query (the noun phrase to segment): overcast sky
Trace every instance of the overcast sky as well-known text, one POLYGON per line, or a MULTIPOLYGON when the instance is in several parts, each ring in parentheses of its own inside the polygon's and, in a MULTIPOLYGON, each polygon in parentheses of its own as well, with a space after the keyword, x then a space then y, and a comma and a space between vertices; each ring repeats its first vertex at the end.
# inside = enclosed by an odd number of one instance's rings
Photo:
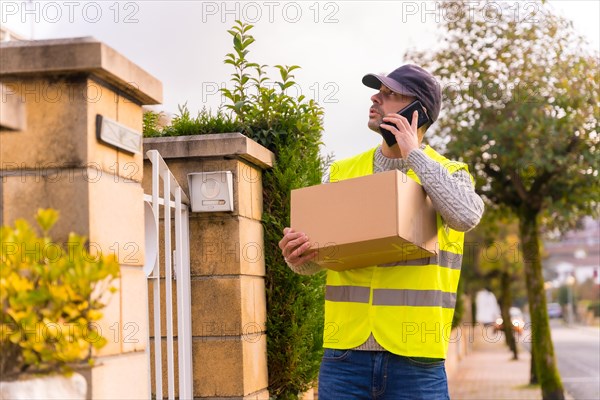
MULTIPOLYGON (((57 1, 29 2, 0 0, 1 23, 18 34, 36 39, 92 36, 106 43, 162 81, 164 92, 163 110, 176 114, 178 104, 186 103, 193 114, 204 106, 215 109, 223 102, 217 88, 227 83, 232 69, 223 63, 225 54, 232 51, 231 36, 226 32, 238 18, 256 25, 250 33, 257 39, 250 49, 249 59, 260 64, 300 65, 302 69, 295 71, 299 92, 318 101, 325 109, 324 153, 334 153, 337 159, 350 156, 380 143, 380 136, 366 128, 372 90, 361 85, 361 77, 368 72, 387 73, 403 64, 402 56, 409 47, 423 50, 435 48, 439 40, 437 26, 442 15, 436 1, 295 1, 226 1, 57 1)), ((551 7, 574 21, 575 28, 589 40, 593 48, 600 50, 600 1, 550 1, 551 7)), ((535 15, 535 3, 510 1, 512 11, 521 18, 535 15)))

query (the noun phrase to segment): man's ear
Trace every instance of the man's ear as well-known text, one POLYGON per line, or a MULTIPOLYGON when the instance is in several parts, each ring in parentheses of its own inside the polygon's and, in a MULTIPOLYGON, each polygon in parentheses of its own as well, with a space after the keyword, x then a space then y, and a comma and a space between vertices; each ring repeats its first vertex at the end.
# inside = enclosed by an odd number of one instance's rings
POLYGON ((432 124, 433 123, 429 122, 427 123, 419 128, 418 127, 418 131, 417 131, 421 138, 423 137, 425 133, 432 124))
POLYGON ((429 125, 425 125, 419 128, 418 127, 417 133, 419 142, 421 142, 424 136, 429 125))

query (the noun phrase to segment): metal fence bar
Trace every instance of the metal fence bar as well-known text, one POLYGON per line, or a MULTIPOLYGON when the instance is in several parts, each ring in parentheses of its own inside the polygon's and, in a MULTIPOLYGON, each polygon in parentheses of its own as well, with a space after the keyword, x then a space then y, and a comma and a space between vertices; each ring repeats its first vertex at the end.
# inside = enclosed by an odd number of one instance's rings
MULTIPOLYGON (((191 284, 190 279, 183 279, 179 277, 190 277, 189 262, 189 242, 188 219, 187 208, 181 207, 181 197, 182 191, 180 187, 175 192, 175 208, 176 252, 176 269, 178 301, 177 302, 177 316, 191 315, 190 304, 191 306, 191 284)), ((183 318, 178 318, 178 326, 179 384, 179 397, 182 399, 192 398, 192 391, 193 381, 191 375, 191 352, 185 349, 191 349, 191 319, 183 318)))
POLYGON ((180 370, 186 371, 185 374, 189 396, 185 398, 192 398, 193 394, 193 372, 192 349, 192 337, 191 286, 190 254, 189 237, 190 239, 189 226, 189 216, 190 208, 186 206, 183 210, 183 249, 184 249, 183 256, 186 262, 182 265, 185 266, 184 276, 190 277, 182 282, 182 294, 184 302, 182 308, 182 315, 190 317, 183 320, 188 322, 182 328, 182 332, 181 337, 185 340, 181 341, 186 345, 182 352, 182 356, 179 360, 180 364, 180 370))
MULTIPOLYGON (((173 323, 172 300, 173 296, 172 289, 172 257, 171 234, 171 207, 164 207, 164 240, 165 252, 164 256, 165 276, 165 299, 166 313, 167 371, 168 399, 175 399, 174 366, 173 331, 173 323)), ((162 171, 163 187, 163 195, 165 199, 170 199, 171 193, 171 187, 170 172, 169 169, 162 171)))
MULTIPOLYGON (((155 375, 155 392, 157 398, 162 398, 162 365, 161 324, 160 317, 161 313, 160 300, 160 268, 159 264, 160 256, 160 249, 157 245, 156 260, 151 276, 153 282, 154 338, 154 353, 155 375)), ((157 152, 148 152, 148 156, 152 163, 152 205, 156 227, 159 228, 159 188, 160 166, 158 160, 160 156, 157 152)))
MULTIPOLYGON (((174 271, 177 291, 176 306, 177 319, 178 361, 179 373, 177 377, 179 385, 179 399, 189 399, 193 397, 193 389, 191 347, 191 295, 189 245, 189 199, 183 191, 159 153, 155 150, 151 150, 146 153, 153 165, 152 198, 152 204, 156 226, 158 226, 159 206, 163 205, 164 215, 164 247, 166 322, 167 380, 168 399, 175 399, 174 344, 172 297, 173 292, 172 283, 174 271), (171 214, 173 210, 174 218, 175 250, 172 249, 171 232, 171 214), (159 198, 159 179, 163 179, 163 198, 159 198)), ((155 360, 156 398, 162 398, 162 372, 160 310, 160 259, 157 254, 157 261, 150 279, 155 279, 154 290, 155 360)))
MULTIPOLYGON (((152 195, 150 195, 144 194, 144 200, 150 202, 152 205, 152 195)), ((159 205, 164 206, 165 204, 164 198, 160 197, 159 196, 158 201, 159 205)), ((167 203, 169 204, 171 208, 175 208, 175 201, 173 200, 167 203)))

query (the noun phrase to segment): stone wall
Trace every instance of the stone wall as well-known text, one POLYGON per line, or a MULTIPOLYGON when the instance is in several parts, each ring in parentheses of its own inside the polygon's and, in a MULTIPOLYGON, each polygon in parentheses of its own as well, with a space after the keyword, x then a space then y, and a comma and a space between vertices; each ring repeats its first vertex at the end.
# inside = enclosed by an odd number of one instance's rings
POLYGON ((102 115, 141 135, 142 127, 142 105, 161 103, 163 87, 159 81, 112 49, 92 38, 75 39, 10 42, 1 42, 0 80, 2 84, 2 112, 0 136, 0 158, 2 178, 0 182, 0 224, 11 224, 18 218, 24 218, 33 223, 33 216, 38 208, 56 208, 61 217, 51 233, 58 241, 65 241, 70 231, 89 237, 90 252, 116 253, 121 266, 121 275, 116 284, 118 292, 111 296, 100 325, 101 332, 108 340, 108 344, 96 354, 96 365, 88 374, 89 394, 91 398, 114 399, 134 399, 149 398, 149 370, 146 353, 147 335, 146 299, 139 293, 145 293, 144 259, 144 217, 142 181, 143 163, 141 143, 136 154, 99 140, 97 133, 97 116, 102 115))

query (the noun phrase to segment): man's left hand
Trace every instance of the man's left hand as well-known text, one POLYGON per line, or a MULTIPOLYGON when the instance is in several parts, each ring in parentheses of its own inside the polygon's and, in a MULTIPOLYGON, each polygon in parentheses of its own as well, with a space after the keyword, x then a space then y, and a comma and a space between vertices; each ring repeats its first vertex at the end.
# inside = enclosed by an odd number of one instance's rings
POLYGON ((409 124, 406 118, 398 114, 388 114, 383 118, 384 124, 380 125, 381 127, 390 131, 395 136, 403 158, 406 159, 411 151, 419 147, 419 141, 417 131, 418 115, 418 111, 415 110, 412 118, 412 124, 409 124), (386 123, 387 122, 394 124, 396 128, 386 123))

